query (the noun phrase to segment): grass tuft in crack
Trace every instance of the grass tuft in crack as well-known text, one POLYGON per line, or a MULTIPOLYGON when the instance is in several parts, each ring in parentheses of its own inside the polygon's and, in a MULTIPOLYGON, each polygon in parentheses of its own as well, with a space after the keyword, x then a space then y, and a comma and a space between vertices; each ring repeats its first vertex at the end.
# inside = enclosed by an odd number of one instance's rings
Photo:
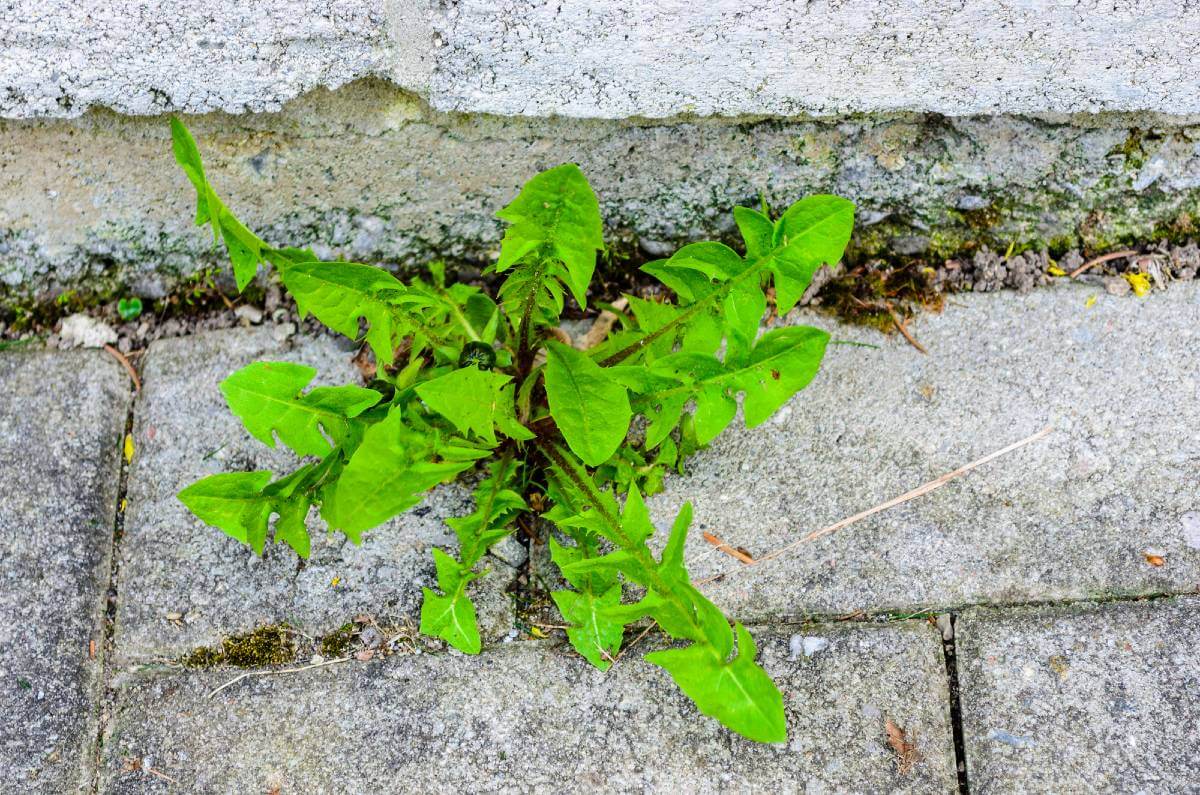
POLYGON ((530 533, 551 525, 550 556, 570 587, 551 593, 575 649, 593 665, 606 670, 618 655, 628 626, 651 619, 680 644, 645 656, 666 671, 700 711, 753 741, 780 742, 787 738, 782 696, 756 660, 755 641, 741 624, 733 624, 692 583, 682 556, 693 509, 683 506, 660 556, 647 543, 656 532, 642 497, 660 488, 663 475, 734 422, 740 396, 746 426, 760 425, 816 376, 829 336, 815 327, 786 327, 759 333, 772 292, 775 312, 786 313, 803 296, 820 266, 838 264, 852 231, 854 206, 836 195, 802 198, 776 218, 747 206, 733 209, 745 253, 716 242, 697 242, 640 269, 666 286, 673 300, 631 297, 608 336, 589 349, 576 348, 558 327, 568 296, 585 309, 603 236, 598 201, 579 167, 566 163, 534 176, 497 216, 508 224, 493 272, 503 279, 496 301, 477 287, 446 281, 443 268, 405 283, 377 268, 350 262, 322 262, 309 250, 268 245, 234 216, 207 182, 197 145, 180 122, 171 121, 175 157, 197 191, 197 224, 209 226, 228 251, 239 290, 248 288, 261 265, 273 268, 303 314, 365 344, 375 358, 375 379, 366 386, 311 387, 317 371, 298 364, 263 361, 234 372, 220 388, 247 431, 270 447, 282 443, 306 461, 292 473, 227 472, 197 481, 178 495, 192 513, 261 553, 270 538, 307 558, 311 545, 306 520, 314 505, 331 529, 360 544, 364 533, 416 505, 428 490, 471 470, 482 469, 471 514, 448 521, 458 548, 433 550, 437 588, 425 588, 420 630, 472 655, 482 651, 473 596, 474 582, 487 575, 486 551, 520 525, 530 533), (639 600, 623 601, 624 584, 638 586, 639 600), (638 417, 645 433, 629 434, 638 417))

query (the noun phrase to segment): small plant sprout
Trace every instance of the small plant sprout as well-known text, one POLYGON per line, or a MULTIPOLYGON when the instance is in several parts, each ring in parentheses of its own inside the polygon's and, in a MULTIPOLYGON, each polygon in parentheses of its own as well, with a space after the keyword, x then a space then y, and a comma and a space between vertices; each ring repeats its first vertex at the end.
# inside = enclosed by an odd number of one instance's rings
POLYGON ((117 308, 118 315, 126 322, 134 320, 140 316, 143 310, 143 305, 141 299, 137 297, 132 297, 128 298, 123 298, 118 301, 117 308))
POLYGON ((629 625, 653 621, 676 643, 645 658, 664 669, 702 712, 753 741, 786 740, 782 695, 756 660, 756 645, 747 628, 732 622, 691 582, 683 554, 693 508, 685 503, 657 556, 648 544, 655 531, 643 496, 661 488, 663 475, 734 422, 741 394, 745 425, 758 426, 814 378, 828 342, 826 331, 796 325, 760 332, 772 286, 776 311, 784 314, 798 302, 820 265, 838 263, 852 231, 854 206, 842 197, 819 195, 799 200, 776 218, 748 206, 733 209, 746 254, 717 242, 695 242, 641 269, 671 290, 671 302, 627 296, 628 309, 604 340, 584 351, 563 343, 556 332, 568 296, 584 308, 603 237, 598 201, 579 167, 566 163, 534 176, 497 216, 508 224, 493 271, 505 277, 494 299, 478 287, 448 281, 441 266, 407 282, 368 264, 320 261, 309 249, 269 246, 236 218, 207 181, 196 143, 179 120, 171 120, 175 158, 198 193, 197 224, 209 226, 228 251, 238 289, 245 289, 261 266, 271 266, 301 311, 343 335, 360 340, 374 353, 378 377, 367 385, 311 386, 317 371, 294 363, 256 362, 228 376, 219 388, 249 433, 269 446, 281 442, 304 460, 292 473, 232 472, 206 477, 178 495, 196 516, 262 553, 269 537, 307 558, 311 548, 306 520, 313 505, 331 529, 360 544, 364 533, 416 505, 428 490, 478 469, 472 513, 446 521, 458 540, 457 549, 433 549, 437 588, 425 588, 420 630, 472 655, 482 650, 472 593, 489 549, 521 524, 545 535, 552 559, 569 587, 551 594, 575 650, 601 671, 613 665, 629 625), (645 433, 629 434, 635 417, 645 433))

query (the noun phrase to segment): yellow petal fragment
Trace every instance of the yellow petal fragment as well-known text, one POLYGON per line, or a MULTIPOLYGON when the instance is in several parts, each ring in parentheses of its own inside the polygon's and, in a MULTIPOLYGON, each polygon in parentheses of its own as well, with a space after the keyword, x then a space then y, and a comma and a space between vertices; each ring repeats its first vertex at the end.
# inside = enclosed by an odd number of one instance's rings
POLYGON ((130 463, 132 460, 134 455, 135 449, 133 438, 131 434, 127 434, 124 439, 123 452, 126 463, 130 463))
POLYGON ((1151 285, 1149 277, 1145 274, 1141 273, 1126 272, 1123 275, 1131 286, 1135 294, 1139 297, 1143 297, 1149 294, 1151 290, 1151 285))

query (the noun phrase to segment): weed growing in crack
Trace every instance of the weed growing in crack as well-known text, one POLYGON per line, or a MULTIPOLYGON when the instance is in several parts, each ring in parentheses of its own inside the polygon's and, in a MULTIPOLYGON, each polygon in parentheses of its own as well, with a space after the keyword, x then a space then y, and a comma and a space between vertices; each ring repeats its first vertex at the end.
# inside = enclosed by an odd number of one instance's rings
POLYGON ((277 439, 307 461, 292 473, 232 472, 204 478, 178 495, 195 515, 262 553, 269 536, 307 558, 311 547, 306 518, 314 505, 329 526, 359 544, 364 533, 417 504, 427 490, 478 467, 487 472, 474 491, 475 511, 447 522, 458 538, 458 551, 433 549, 438 589, 425 588, 420 630, 472 655, 482 650, 471 591, 487 550, 521 523, 528 529, 554 525, 550 555, 570 588, 552 593, 573 647, 602 671, 618 656, 627 625, 650 618, 681 645, 645 655, 669 674, 702 712, 750 739, 773 743, 787 739, 782 696, 756 660, 755 641, 741 624, 733 624, 691 583, 682 552, 693 509, 683 505, 660 557, 646 543, 655 532, 642 495, 660 488, 663 473, 718 435, 734 418, 741 393, 746 426, 760 425, 815 376, 829 338, 823 330, 791 326, 758 334, 772 288, 778 313, 792 309, 821 265, 838 263, 852 231, 854 205, 836 196, 812 196, 795 203, 776 219, 746 206, 733 209, 745 246, 745 256, 718 242, 695 243, 641 269, 670 288, 675 300, 659 302, 630 297, 612 332, 585 351, 564 343, 555 334, 568 295, 585 308, 598 252, 604 249, 598 201, 578 167, 567 163, 534 176, 497 216, 508 223, 494 271, 505 276, 496 301, 474 286, 447 283, 443 269, 405 284, 379 268, 349 262, 321 262, 307 249, 271 247, 237 220, 207 182, 196 143, 180 122, 172 120, 174 155, 198 193, 197 224, 208 224, 229 252, 238 289, 247 289, 261 264, 273 267, 300 309, 341 334, 364 341, 376 360, 376 379, 369 384, 309 388, 317 371, 294 363, 258 362, 234 372, 219 387, 250 434, 272 447, 277 439), (636 584, 643 597, 624 604, 622 584, 636 584), (628 432, 635 417, 644 417, 645 433, 634 442, 628 432))

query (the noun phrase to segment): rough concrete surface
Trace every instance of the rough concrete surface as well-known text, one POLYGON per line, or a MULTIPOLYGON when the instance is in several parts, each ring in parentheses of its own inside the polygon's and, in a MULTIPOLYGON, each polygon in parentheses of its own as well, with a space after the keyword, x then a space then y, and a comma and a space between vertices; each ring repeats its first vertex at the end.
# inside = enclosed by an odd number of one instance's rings
POLYGON ((90 784, 96 727, 95 698, 104 643, 100 622, 108 574, 120 465, 120 447, 130 400, 129 380, 116 364, 101 353, 48 354, 0 352, 0 702, 0 778, 8 791, 58 793, 73 792, 90 784), (89 643, 94 641, 98 656, 89 657, 89 643))
POLYGON ((857 0, 841 3, 782 0, 718 0, 700 5, 682 2, 491 0, 341 0, 335 3, 295 0, 188 2, 20 0, 0 10, 0 116, 74 116, 94 105, 135 113, 269 110, 315 86, 334 88, 354 78, 376 76, 421 91, 439 110, 602 118, 761 114, 780 115, 915 111, 945 114, 1128 111, 1200 113, 1193 76, 1200 13, 1193 4, 1171 0, 1142 3, 955 3, 948 0, 857 0))
MULTIPOLYGON (((493 215, 537 172, 569 160, 581 164, 599 196, 610 246, 660 257, 690 239, 736 237, 730 210, 736 204, 758 205, 760 194, 778 211, 807 194, 832 191, 858 203, 854 251, 940 258, 984 243, 1001 252, 1014 242, 1040 247, 1082 245, 1100 251, 1132 242, 1186 236, 1200 226, 1200 128, 1174 119, 1113 114, 1042 119, 1009 116, 949 118, 919 114, 820 120, 675 120, 670 122, 503 118, 435 112, 412 95, 380 83, 360 81, 334 92, 321 90, 290 103, 281 113, 188 118, 202 150, 209 178, 233 210, 271 243, 312 246, 323 256, 411 267, 435 258, 487 262, 497 251, 502 225, 493 215)), ((72 120, 0 122, 0 281, 9 296, 51 298, 63 289, 160 297, 223 258, 207 231, 194 228, 194 192, 172 160, 166 119, 133 119, 97 112, 72 120)))
POLYGON ((1200 780, 1200 688, 1200 600, 1194 599, 1050 608, 1004 612, 982 610, 965 613, 957 622, 958 667, 969 782, 972 792, 1125 792, 1194 793, 1200 780))
POLYGON ((631 654, 605 675, 565 648, 538 642, 518 642, 473 659, 454 654, 399 657, 242 681, 209 700, 206 694, 230 677, 229 670, 193 675, 142 673, 122 679, 105 751, 101 791, 119 793, 166 791, 168 783, 142 772, 127 772, 126 758, 140 758, 191 792, 353 792, 399 790, 428 792, 789 791, 954 792, 956 781, 940 638, 927 624, 903 623, 882 627, 845 625, 813 626, 791 630, 824 637, 830 645, 810 657, 792 651, 792 631, 759 629, 760 659, 783 691, 790 729, 788 744, 757 745, 733 735, 697 712, 662 671, 631 654), (902 776, 883 730, 889 718, 904 728, 923 759, 902 776))
POLYGON ((16 0, 0 11, 0 116, 75 116, 96 105, 134 114, 153 114, 176 110, 222 110, 235 113, 278 108, 281 102, 318 86, 334 87, 367 74, 387 72, 389 41, 383 4, 378 0, 257 0, 253 3, 224 0, 200 4, 179 0, 164 2, 130 0, 83 2, 76 0, 16 0))
POLYGON ((810 2, 806 0, 711 0, 700 5, 680 0, 653 3, 583 0, 462 0, 433 22, 442 35, 430 92, 435 107, 509 114, 597 117, 766 114, 777 116, 915 110, 950 115, 1133 110, 1200 113, 1194 78, 1195 53, 1200 44, 1200 8, 1174 0, 1138 4, 1018 2, 964 3, 947 0, 852 0, 848 2, 810 2))
POLYGON ((930 354, 921 354, 902 339, 831 325, 826 318, 809 314, 796 318, 832 328, 833 336, 881 345, 880 349, 831 345, 817 379, 770 420, 754 430, 727 430, 651 503, 657 525, 665 530, 684 499, 695 505, 695 530, 689 539, 688 558, 694 577, 733 571, 728 580, 706 586, 711 598, 743 620, 803 615, 1088 598, 1100 596, 1192 592, 1200 585, 1200 549, 1186 527, 1200 507, 1200 404, 1196 346, 1200 324, 1200 283, 1179 283, 1143 299, 1110 296, 1093 287, 1067 286, 1019 294, 954 296, 942 315, 923 315, 909 327, 930 354), (901 494, 1048 426, 1052 435, 999 459, 941 489, 789 552, 782 558, 749 569, 705 543, 699 531, 706 530, 756 556, 901 494))
MULTIPOLYGON (((128 505, 120 557, 119 606, 115 640, 119 664, 176 657, 197 647, 216 645, 224 637, 282 621, 314 637, 329 633, 364 612, 384 623, 417 617, 423 585, 434 586, 434 568, 429 546, 450 544, 454 536, 441 519, 471 511, 470 489, 458 483, 434 491, 422 504, 384 526, 368 533, 358 548, 339 533, 329 535, 315 513, 309 518, 314 549, 305 564, 287 547, 272 543, 260 559, 250 548, 194 518, 176 497, 178 491, 201 477, 221 472, 268 468, 280 475, 297 467, 296 458, 282 445, 272 450, 251 437, 229 411, 217 387, 220 380, 251 361, 296 360, 319 369, 318 383, 353 383, 360 377, 349 361, 352 354, 329 337, 280 343, 271 325, 250 329, 236 329, 154 343, 148 354, 144 374, 145 388, 135 413, 134 437, 137 450, 128 479, 128 505)), ((514 573, 496 560, 491 573, 477 584, 476 594, 485 641, 501 638, 511 626, 511 606, 503 591, 514 573)))

